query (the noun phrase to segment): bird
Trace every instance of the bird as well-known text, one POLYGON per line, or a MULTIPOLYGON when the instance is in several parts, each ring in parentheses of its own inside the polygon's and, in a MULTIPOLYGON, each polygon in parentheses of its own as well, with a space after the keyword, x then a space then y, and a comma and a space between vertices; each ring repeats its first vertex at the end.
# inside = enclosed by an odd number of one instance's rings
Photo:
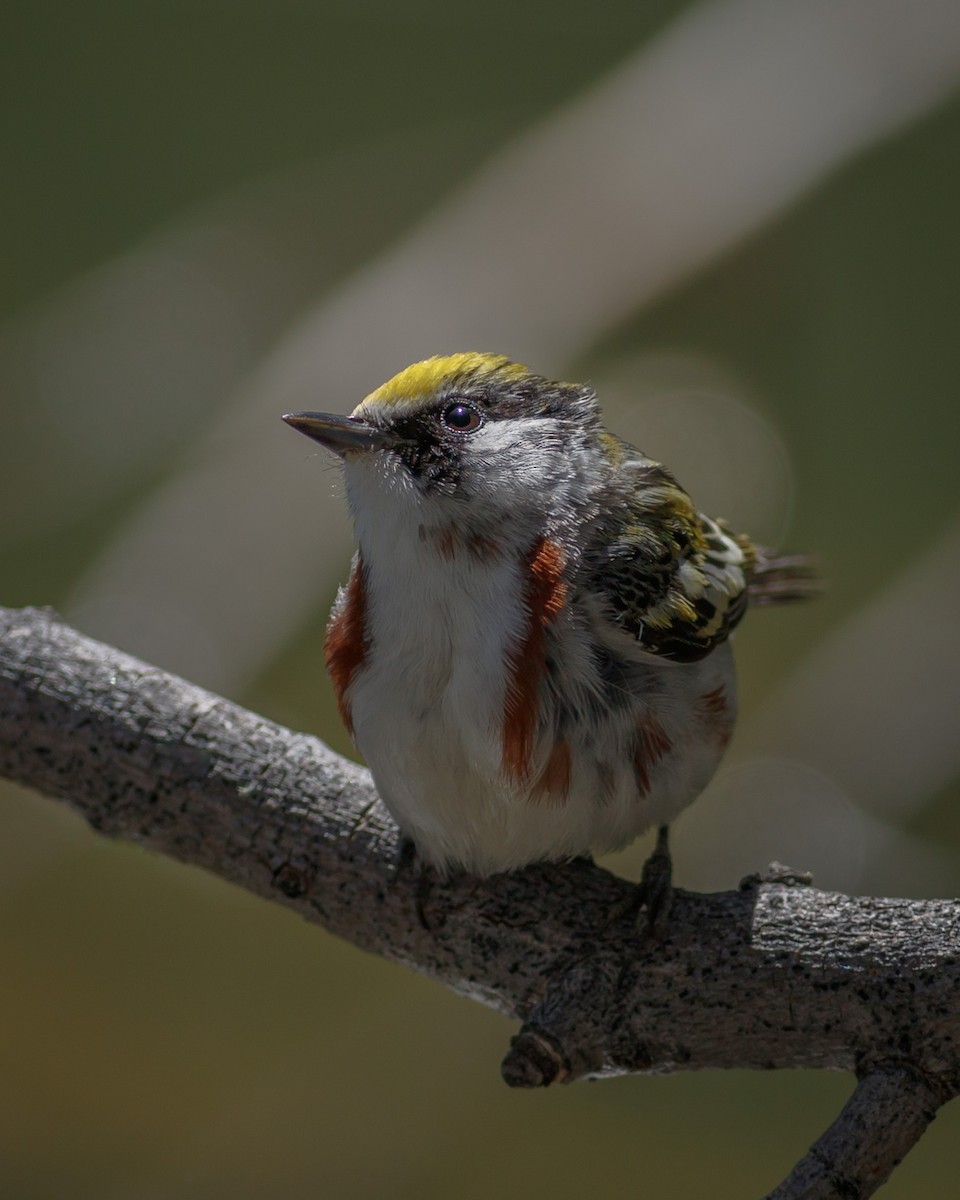
POLYGON ((668 469, 606 430, 593 387, 548 379, 503 355, 464 351, 415 362, 366 397, 349 416, 320 412, 285 413, 282 420, 340 458, 357 546, 348 581, 337 594, 325 638, 325 658, 341 714, 385 804, 422 861, 444 875, 461 870, 483 878, 538 862, 564 861, 620 849, 652 826, 659 832, 645 875, 648 895, 670 887, 669 824, 706 788, 734 731, 737 704, 730 636, 750 607, 807 597, 813 573, 806 558, 774 555, 700 512, 668 469))

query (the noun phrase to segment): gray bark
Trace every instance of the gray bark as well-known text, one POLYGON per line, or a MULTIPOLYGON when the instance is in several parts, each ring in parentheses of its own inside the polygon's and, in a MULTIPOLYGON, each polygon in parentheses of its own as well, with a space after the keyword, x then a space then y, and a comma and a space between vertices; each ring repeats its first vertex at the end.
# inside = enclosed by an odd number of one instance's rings
POLYGON ((639 933, 630 903, 632 885, 589 863, 545 864, 484 882, 465 876, 442 880, 412 865, 365 771, 334 754, 313 737, 291 731, 73 631, 48 610, 0 610, 0 775, 69 803, 103 834, 131 840, 208 870, 295 910, 361 947, 399 961, 522 1022, 502 1066, 508 1084, 529 1087, 599 1075, 725 1067, 811 1067, 855 1071, 860 1083, 839 1117, 772 1196, 779 1200, 872 1195, 960 1084, 960 906, 953 902, 852 897, 819 891, 782 870, 744 881, 736 891, 707 895, 677 891, 664 938, 654 941, 639 933))

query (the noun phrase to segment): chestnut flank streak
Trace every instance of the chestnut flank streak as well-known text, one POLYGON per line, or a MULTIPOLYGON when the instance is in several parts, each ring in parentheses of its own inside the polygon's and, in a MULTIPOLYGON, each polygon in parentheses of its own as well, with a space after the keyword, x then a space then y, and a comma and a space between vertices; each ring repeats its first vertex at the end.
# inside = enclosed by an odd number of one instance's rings
POLYGON ((553 744, 548 761, 533 787, 529 798, 532 803, 562 804, 568 797, 570 785, 571 765, 571 757, 569 745, 560 739, 553 744))
POLYGON ((493 539, 481 534, 471 533, 465 535, 452 526, 430 529, 422 525, 419 528, 419 537, 421 542, 431 541, 439 557, 447 561, 454 561, 462 554, 467 553, 472 560, 483 563, 494 562, 500 557, 499 547, 493 539))
POLYGON ((650 792, 650 782, 649 773, 670 750, 672 745, 660 721, 651 713, 647 713, 637 724, 637 741, 633 759, 634 776, 641 796, 650 792))
POLYGON ((725 715, 727 711, 727 700, 724 688, 720 685, 711 691, 700 696, 697 702, 697 708, 704 717, 725 715))
POLYGON ((528 777, 539 712, 539 689, 546 658, 546 630, 563 608, 567 595, 567 585, 562 576, 565 563, 562 548, 547 539, 539 539, 526 561, 527 580, 524 592, 524 602, 528 615, 527 629, 508 658, 509 680, 505 697, 502 730, 502 766, 505 774, 517 780, 528 777))
POLYGON ((347 583, 345 600, 328 625, 324 645, 325 662, 333 684, 341 719, 349 732, 353 734, 352 715, 345 696, 356 672, 364 665, 369 643, 366 631, 366 590, 364 565, 359 555, 347 583))
POLYGON ((701 719, 713 733, 717 743, 721 749, 725 748, 732 734, 733 722, 726 694, 722 685, 699 697, 696 704, 696 709, 701 719))
POLYGON ((455 535, 452 529, 446 528, 437 532, 437 544, 439 553, 441 557, 448 560, 452 560, 456 557, 457 551, 457 544, 455 535))

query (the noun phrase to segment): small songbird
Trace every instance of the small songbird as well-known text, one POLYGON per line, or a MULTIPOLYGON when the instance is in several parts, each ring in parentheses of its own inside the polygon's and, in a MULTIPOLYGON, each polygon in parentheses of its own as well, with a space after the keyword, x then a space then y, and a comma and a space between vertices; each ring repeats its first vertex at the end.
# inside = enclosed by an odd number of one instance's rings
POLYGON ((502 356, 461 352, 413 364, 367 397, 349 417, 306 411, 282 419, 341 458, 358 547, 348 584, 338 593, 324 650, 343 719, 371 770, 380 796, 425 861, 444 871, 457 867, 481 875, 623 847, 652 824, 661 827, 661 854, 667 825, 708 784, 729 740, 736 715, 735 675, 728 638, 750 605, 799 597, 809 592, 809 570, 802 559, 770 558, 745 538, 699 512, 668 470, 605 430, 592 388, 549 380, 502 356))

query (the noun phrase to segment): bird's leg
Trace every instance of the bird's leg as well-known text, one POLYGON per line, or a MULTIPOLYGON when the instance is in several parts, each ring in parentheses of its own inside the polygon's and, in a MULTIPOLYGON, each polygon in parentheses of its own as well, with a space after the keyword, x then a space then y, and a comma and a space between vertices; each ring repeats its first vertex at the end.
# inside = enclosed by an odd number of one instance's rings
POLYGON ((625 901, 621 901, 616 904, 610 918, 610 924, 617 923, 629 918, 646 940, 660 942, 664 940, 673 899, 672 876, 672 866, 668 843, 668 827, 664 824, 658 828, 656 845, 644 865, 640 882, 633 886, 625 901))
POLYGON ((436 873, 434 869, 419 857, 414 839, 402 833, 398 841, 393 870, 393 883, 399 883, 407 876, 412 876, 415 912, 421 925, 427 932, 435 932, 429 920, 426 910, 436 873))
POLYGON ((661 825, 658 829, 656 844, 653 851, 644 864, 641 880, 636 889, 637 917, 647 935, 657 941, 662 941, 665 934, 673 899, 672 866, 668 842, 668 825, 661 825), (641 919, 639 912, 641 905, 645 913, 641 919))
POLYGON ((414 868, 417 853, 415 841, 407 835, 401 832, 397 840, 395 853, 393 857, 392 870, 392 875, 395 880, 400 878, 410 870, 414 868))

